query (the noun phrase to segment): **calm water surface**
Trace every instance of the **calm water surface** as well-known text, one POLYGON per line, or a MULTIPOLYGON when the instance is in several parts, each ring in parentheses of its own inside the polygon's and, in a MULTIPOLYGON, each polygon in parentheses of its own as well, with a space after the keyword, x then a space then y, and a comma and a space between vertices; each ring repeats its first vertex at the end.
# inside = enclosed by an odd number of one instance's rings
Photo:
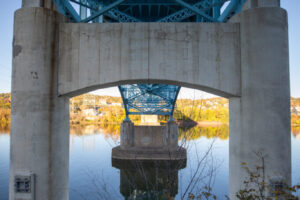
MULTIPOLYGON (((213 187, 213 193, 217 195, 220 199, 225 199, 224 196, 228 194, 229 187, 228 186, 228 139, 221 136, 217 138, 206 138, 211 136, 208 130, 203 130, 201 134, 197 134, 189 139, 185 144, 188 153, 186 167, 183 169, 171 169, 169 178, 166 178, 166 172, 159 166, 153 169, 143 168, 142 173, 138 175, 141 170, 130 170, 126 164, 120 169, 112 167, 111 154, 111 149, 119 144, 119 140, 117 134, 108 134, 98 130, 90 129, 79 130, 75 131, 70 136, 70 199, 74 200, 119 199, 124 199, 124 195, 131 192, 133 182, 139 185, 139 189, 157 187, 165 194, 167 190, 162 190, 161 185, 168 181, 173 180, 169 190, 177 194, 175 199, 179 199, 186 191, 191 180, 194 180, 188 190, 196 192, 202 189, 205 184, 210 183, 213 187), (212 149, 204 161, 198 165, 212 144, 212 149), (150 180, 144 181, 147 183, 141 183, 143 177, 157 177, 150 180), (211 169, 215 169, 210 176, 211 169), (197 174, 196 178, 192 178, 194 174, 197 174)), ((0 200, 8 200, 9 147, 9 134, 5 133, 0 133, 0 200)), ((293 184, 300 184, 300 139, 292 135, 292 164, 293 184)), ((135 195, 146 195, 141 192, 135 191, 135 195)), ((216 133, 220 135, 219 131, 215 131, 214 134, 216 133)))

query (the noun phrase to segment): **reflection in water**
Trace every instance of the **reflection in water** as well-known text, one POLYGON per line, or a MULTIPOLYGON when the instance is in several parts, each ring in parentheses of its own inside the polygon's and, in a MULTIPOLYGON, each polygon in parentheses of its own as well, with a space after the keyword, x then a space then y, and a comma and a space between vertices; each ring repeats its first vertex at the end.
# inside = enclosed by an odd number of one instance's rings
MULTIPOLYGON (((228 125, 224 124, 226 125, 216 126, 196 126, 191 128, 189 127, 183 127, 179 128, 179 140, 185 139, 188 140, 193 140, 198 139, 202 137, 209 139, 214 138, 218 138, 222 140, 227 140, 229 137, 229 129, 228 125)), ((109 138, 116 142, 119 140, 120 136, 120 124, 107 124, 102 126, 96 125, 88 125, 84 126, 76 125, 72 125, 70 128, 70 134, 73 135, 92 135, 100 132, 104 134, 105 138, 109 138)), ((300 139, 300 126, 292 126, 291 131, 294 137, 300 139)), ((1 134, 1 129, 0 132, 1 134)))
POLYGON ((120 125, 118 124, 109 124, 104 126, 94 125, 88 125, 84 126, 78 125, 71 125, 70 128, 70 134, 79 136, 82 135, 91 135, 96 134, 100 132, 108 139, 109 138, 116 142, 117 141, 119 140, 120 136, 120 125))
MULTIPOLYGON (((120 181, 124 182, 120 170, 111 167, 111 150, 116 144, 115 139, 119 138, 119 134, 114 133, 110 133, 105 130, 101 130, 96 126, 82 127, 78 126, 71 129, 71 136, 73 139, 73 149, 70 153, 70 200, 101 200, 106 199, 111 200, 124 199, 124 197, 120 197, 120 181), (95 186, 95 182, 105 181, 105 183, 100 185, 95 186), (108 193, 107 198, 102 198, 105 191, 108 193)), ((212 128, 202 128, 196 127, 194 134, 189 134, 194 136, 187 142, 194 145, 189 145, 187 167, 178 171, 178 178, 174 175, 178 181, 178 193, 175 199, 178 200, 182 198, 183 193, 187 187, 194 172, 198 170, 197 165, 197 159, 202 157, 201 153, 206 152, 209 142, 215 139, 208 139, 205 137, 213 135, 213 131, 219 135, 222 134, 222 130, 227 130, 220 127, 212 128)), ((213 193, 218 195, 218 199, 225 199, 224 195, 228 194, 228 148, 228 141, 217 139, 214 144, 213 157, 214 160, 220 160, 221 164, 216 173, 216 179, 213 186, 214 190, 213 193)), ((8 199, 8 185, 9 163, 9 131, 0 132, 0 199, 8 199)), ((292 128, 292 175, 293 185, 300 184, 300 135, 300 126, 292 128)), ((174 176, 171 172, 167 176, 160 178, 157 183, 168 180, 168 176, 174 176)), ((130 189, 132 195, 138 192, 127 186, 121 190, 130 189)), ((167 187, 159 191, 169 191, 171 194, 171 187, 167 187)), ((152 173, 146 172, 153 176, 155 170, 152 170, 152 173)), ((134 172, 129 170, 128 175, 134 172)), ((156 177, 160 177, 161 171, 156 177)), ((186 131, 191 131, 194 129, 190 129, 186 131)), ((133 181, 127 181, 128 184, 133 181)), ((135 172, 140 173, 141 170, 135 172)), ((135 177, 132 174, 132 179, 135 177)), ((199 186, 199 184, 194 185, 199 186)))
POLYGON ((97 125, 87 125, 83 126, 79 125, 71 125, 70 128, 70 149, 71 153, 74 149, 75 144, 76 145, 74 141, 74 138, 81 138, 81 142, 82 150, 85 151, 93 151, 95 150, 96 138, 98 134, 102 134, 108 143, 108 139, 113 141, 113 142, 109 145, 113 147, 117 144, 120 137, 120 126, 117 125, 111 126, 110 125, 108 129, 103 129, 103 128, 97 125), (112 130, 116 130, 111 132, 108 132, 112 130))
POLYGON ((291 128, 292 134, 293 134, 295 138, 300 139, 300 126, 292 126, 291 128))
MULTIPOLYGON (((221 126, 197 126, 190 128, 189 127, 185 128, 183 127, 179 128, 179 140, 183 139, 189 140, 193 140, 198 139, 202 137, 209 139, 214 138, 218 138, 222 140, 227 140, 229 137, 229 129, 228 125, 223 125, 221 126)), ((70 134, 79 136, 82 135, 93 135, 99 133, 104 134, 105 138, 109 138, 116 142, 120 139, 120 124, 107 124, 105 125, 70 125, 70 134)), ((300 126, 291 126, 291 132, 295 138, 300 139, 300 126)), ((10 130, 9 126, 0 128, 0 133, 7 134, 10 130)))
POLYGON ((10 127, 8 126, 3 126, 5 127, 0 126, 0 134, 5 134, 9 133, 10 129, 10 127))
MULTIPOLYGON (((189 158, 190 165, 184 170, 186 164, 178 166, 167 161, 160 163, 156 161, 149 163, 144 163, 140 161, 128 162, 130 161, 118 162, 112 159, 112 166, 120 170, 116 175, 113 183, 109 176, 103 176, 101 180, 104 182, 97 187, 98 193, 102 195, 99 199, 111 199, 112 195, 116 199, 126 199, 130 200, 145 199, 180 199, 183 194, 182 190, 185 191, 191 181, 190 177, 192 177, 198 169, 197 168, 198 163, 196 159, 198 156, 197 154, 206 151, 206 143, 217 138, 217 142, 214 146, 214 151, 217 152, 214 156, 213 160, 223 158, 225 161, 221 159, 222 164, 221 168, 210 170, 213 172, 217 171, 220 176, 216 177, 213 194, 215 194, 222 199, 228 190, 228 168, 228 155, 223 153, 229 148, 225 146, 220 149, 220 145, 228 145, 229 128, 226 126, 208 127, 195 127, 188 129, 180 128, 179 140, 187 140, 190 144, 195 142, 195 145, 189 145, 193 148, 199 148, 198 153, 196 149, 190 149, 189 158), (112 184, 116 182, 117 176, 120 182, 116 184, 116 188, 112 184), (109 185, 115 189, 104 190, 109 185), (103 198, 105 193, 107 193, 107 198, 103 198), (121 194, 123 197, 116 197, 121 194)), ((86 150, 98 152, 97 149, 97 137, 101 136, 107 139, 106 142, 111 141, 117 142, 120 136, 118 130, 118 126, 110 126, 105 129, 97 126, 79 127, 72 127, 71 133, 74 137, 81 138, 82 151, 86 150), (111 130, 117 130, 113 132, 108 132, 111 130)), ((299 129, 293 127, 292 131, 295 139, 299 133, 299 129)), ((205 178, 203 183, 196 182, 192 184, 205 188, 205 178)), ((293 177, 293 182, 300 180, 297 175, 293 177)), ((205 177, 208 173, 205 176, 196 174, 197 180, 203 180, 198 177, 205 177)), ((199 171, 205 170, 209 166, 205 166, 208 162, 199 171)), ((293 166, 299 165, 299 162, 293 162, 293 166)), ((97 157, 102 159, 101 163, 103 163, 103 156, 97 157)), ((117 143, 108 145, 112 147, 117 143)), ((96 199, 91 197, 86 199, 96 199)), ((91 176, 92 178, 97 172, 91 176)))
MULTIPOLYGON (((209 126, 199 127, 199 126, 184 128, 183 127, 179 128, 179 140, 185 139, 188 140, 194 140, 199 138, 204 137, 208 139, 214 138, 218 138, 222 140, 227 140, 229 136, 229 129, 228 125, 223 125, 221 126, 209 126)), ((106 126, 90 125, 84 126, 76 125, 72 125, 70 128, 70 134, 79 136, 82 135, 92 135, 101 132, 101 134, 104 134, 105 138, 109 138, 115 141, 118 141, 120 137, 120 125, 112 124, 107 124, 106 126)))
POLYGON ((116 168, 120 169, 120 191, 122 195, 126 200, 163 199, 168 200, 174 199, 178 191, 178 171, 186 167, 186 160, 177 161, 163 160, 151 160, 146 161, 136 160, 124 160, 112 159, 112 166, 116 168))
POLYGON ((214 138, 218 138, 222 140, 227 140, 229 136, 229 127, 226 125, 221 125, 223 126, 207 127, 198 127, 198 126, 191 128, 188 129, 184 128, 180 128, 179 131, 179 139, 194 140, 199 138, 204 137, 208 139, 214 138))

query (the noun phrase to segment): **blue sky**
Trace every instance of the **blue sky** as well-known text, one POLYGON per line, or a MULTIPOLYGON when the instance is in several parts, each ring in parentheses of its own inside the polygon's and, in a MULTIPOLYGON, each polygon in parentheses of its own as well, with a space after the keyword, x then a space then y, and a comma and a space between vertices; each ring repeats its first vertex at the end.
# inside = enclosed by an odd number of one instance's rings
MULTIPOLYGON (((11 78, 12 48, 13 26, 13 19, 14 11, 21 7, 21 0, 10 0, 8 1, 3 1, 1 5, 0 19, 0 93, 5 92, 10 92, 11 88, 11 78)), ((300 97, 300 19, 299 15, 300 9, 300 0, 281 0, 281 6, 288 11, 289 23, 289 31, 290 65, 291 96, 296 97, 300 97)), ((200 98, 210 96, 204 93, 190 89, 183 88, 181 91, 180 96, 186 98, 200 98)), ((111 94, 119 96, 117 88, 107 89, 96 92, 99 94, 111 94)))

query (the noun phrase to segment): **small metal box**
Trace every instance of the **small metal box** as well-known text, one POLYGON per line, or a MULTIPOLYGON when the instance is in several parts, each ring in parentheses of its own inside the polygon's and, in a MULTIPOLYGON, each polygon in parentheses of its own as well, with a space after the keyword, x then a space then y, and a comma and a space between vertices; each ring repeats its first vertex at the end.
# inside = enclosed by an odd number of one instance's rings
POLYGON ((15 199, 30 200, 34 200, 35 188, 35 177, 33 173, 27 172, 17 172, 15 176, 14 181, 15 199))

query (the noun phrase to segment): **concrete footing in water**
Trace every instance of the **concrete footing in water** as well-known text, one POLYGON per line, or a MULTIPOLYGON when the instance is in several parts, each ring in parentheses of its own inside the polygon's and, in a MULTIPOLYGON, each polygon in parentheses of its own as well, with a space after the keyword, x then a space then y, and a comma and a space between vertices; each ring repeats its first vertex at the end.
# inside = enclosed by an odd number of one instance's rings
POLYGON ((124 121, 121 126, 121 142, 120 146, 113 148, 112 153, 112 158, 123 159, 133 159, 156 160, 179 160, 186 159, 186 149, 182 147, 178 146, 178 135, 179 133, 178 126, 174 120, 170 120, 165 126, 136 126, 130 121, 124 121))

